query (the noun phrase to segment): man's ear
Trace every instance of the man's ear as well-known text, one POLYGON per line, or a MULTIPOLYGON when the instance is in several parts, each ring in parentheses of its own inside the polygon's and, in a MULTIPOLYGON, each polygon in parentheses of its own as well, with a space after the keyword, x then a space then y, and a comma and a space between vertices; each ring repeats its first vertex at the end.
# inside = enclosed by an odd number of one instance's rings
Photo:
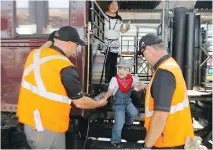
POLYGON ((67 43, 68 47, 69 47, 74 49, 75 47, 75 43, 73 42, 69 42, 67 43))

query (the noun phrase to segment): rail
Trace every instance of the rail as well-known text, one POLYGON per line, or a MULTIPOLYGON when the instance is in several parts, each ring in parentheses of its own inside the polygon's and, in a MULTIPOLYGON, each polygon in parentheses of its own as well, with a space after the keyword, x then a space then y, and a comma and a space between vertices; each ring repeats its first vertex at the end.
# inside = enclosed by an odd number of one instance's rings
POLYGON ((89 10, 90 8, 89 15, 90 30, 89 34, 90 38, 90 45, 88 45, 90 49, 89 51, 88 49, 89 56, 90 54, 89 59, 90 59, 88 64, 89 68, 89 94, 92 95, 96 94, 98 91, 96 90, 100 89, 102 82, 103 78, 104 80, 103 73, 103 72, 105 64, 104 57, 106 56, 101 52, 105 51, 105 47, 104 40, 105 39, 104 34, 104 28, 105 20, 106 16, 102 10, 99 5, 96 1, 89 1, 89 10))
POLYGON ((104 13, 96 1, 90 1, 90 14, 89 18, 90 16, 91 26, 91 30, 94 37, 95 38, 101 41, 102 42, 104 42, 104 21, 105 17, 104 13))
MULTIPOLYGON (((139 78, 141 78, 143 80, 150 80, 152 72, 152 71, 146 60, 140 56, 138 56, 136 52, 138 51, 138 46, 139 38, 138 36, 122 35, 121 38, 120 43, 121 41, 121 56, 126 59, 134 59, 134 67, 132 71, 132 73, 133 75, 138 74, 139 78)), ((139 33, 140 32, 136 33, 139 34, 139 33)))

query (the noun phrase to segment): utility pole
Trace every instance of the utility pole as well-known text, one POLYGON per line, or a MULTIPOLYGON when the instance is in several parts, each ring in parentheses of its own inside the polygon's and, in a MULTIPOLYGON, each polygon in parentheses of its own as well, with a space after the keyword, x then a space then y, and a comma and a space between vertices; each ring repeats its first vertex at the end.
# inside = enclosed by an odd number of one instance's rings
POLYGON ((167 47, 168 49, 168 34, 169 18, 169 0, 162 0, 162 10, 163 8, 161 18, 161 24, 162 30, 161 29, 162 33, 161 31, 162 36, 162 40, 164 41, 166 49, 167 47))

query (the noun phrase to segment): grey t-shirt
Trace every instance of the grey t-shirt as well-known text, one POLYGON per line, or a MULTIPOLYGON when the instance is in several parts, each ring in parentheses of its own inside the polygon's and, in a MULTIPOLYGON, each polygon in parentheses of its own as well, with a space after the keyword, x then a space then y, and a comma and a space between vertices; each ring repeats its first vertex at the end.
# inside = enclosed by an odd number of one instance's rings
MULTIPOLYGON (((83 92, 82 83, 81 85, 79 75, 75 67, 71 66, 69 66, 64 68, 63 68, 60 73, 61 77, 61 80, 64 87, 66 91, 69 98, 74 100, 82 98, 84 96, 83 92)), ((59 48, 53 45, 52 47, 51 45, 51 48, 61 53, 61 54, 65 55, 63 51, 59 48)))

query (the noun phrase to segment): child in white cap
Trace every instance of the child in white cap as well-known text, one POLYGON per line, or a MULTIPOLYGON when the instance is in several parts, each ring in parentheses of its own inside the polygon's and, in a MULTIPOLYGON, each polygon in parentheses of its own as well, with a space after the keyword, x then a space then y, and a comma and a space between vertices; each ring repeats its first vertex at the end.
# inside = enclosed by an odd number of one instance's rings
POLYGON ((117 75, 111 79, 110 83, 109 84, 108 90, 104 97, 104 99, 108 99, 109 97, 113 96, 112 105, 112 109, 114 113, 114 118, 115 122, 112 129, 112 136, 111 141, 112 145, 116 148, 121 148, 121 134, 124 123, 128 124, 132 124, 134 120, 138 117, 138 111, 134 105, 132 103, 130 96, 134 88, 138 90, 142 90, 144 86, 142 85, 144 84, 138 84, 139 82, 131 75, 131 71, 133 64, 132 60, 125 59, 121 59, 120 63, 117 66, 117 75))

